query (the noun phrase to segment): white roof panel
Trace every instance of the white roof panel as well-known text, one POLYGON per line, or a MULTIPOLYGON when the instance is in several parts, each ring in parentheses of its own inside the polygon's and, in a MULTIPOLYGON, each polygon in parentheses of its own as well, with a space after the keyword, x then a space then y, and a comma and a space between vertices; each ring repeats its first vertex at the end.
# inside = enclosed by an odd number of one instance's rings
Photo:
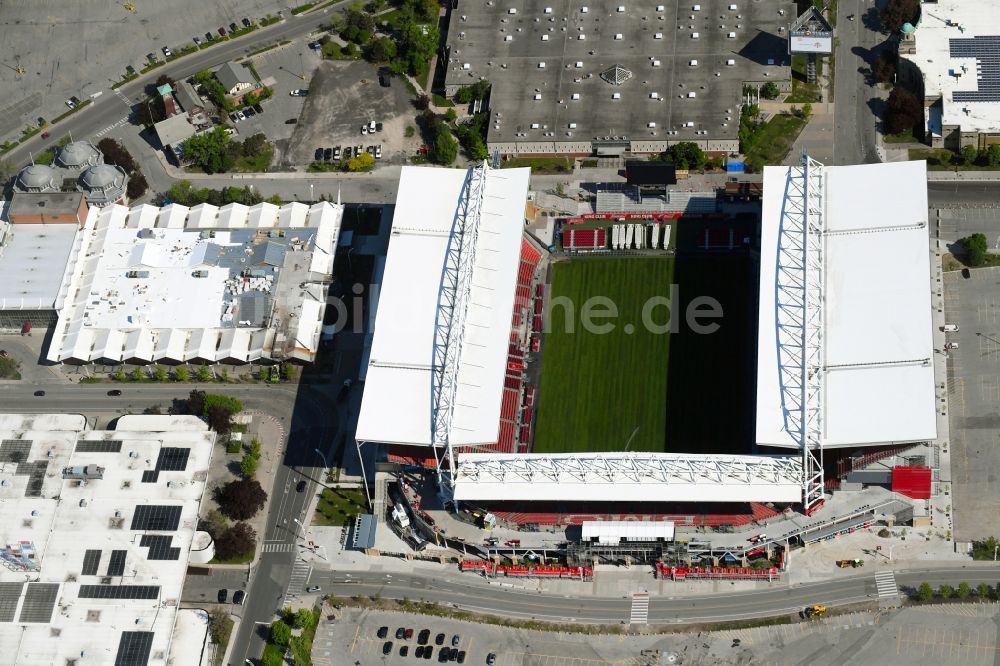
MULTIPOLYGON (((374 334, 356 436, 358 440, 418 444, 431 444, 432 371, 438 300, 449 240, 469 170, 404 167, 401 174, 386 265, 379 295, 374 334)), ((516 278, 519 264, 521 233, 530 170, 526 169, 486 170, 485 192, 464 327, 464 339, 457 377, 458 383, 450 439, 453 444, 488 444, 496 441, 516 278)))
MULTIPOLYGON (((51 310, 55 308, 66 269, 69 264, 79 228, 72 224, 54 224, 38 225, 24 224, 10 225, 0 221, 0 234, 7 233, 7 242, 0 247, 0 310, 51 310)), ((0 210, 4 206, 0 200, 0 210)))
MULTIPOLYGON (((825 242, 825 363, 825 445, 832 447, 934 439, 937 433, 933 358, 930 250, 927 223, 926 166, 922 161, 826 168, 826 225, 828 232, 825 242), (886 184, 906 196, 886 197, 883 188, 886 184)), ((795 446, 785 429, 777 362, 775 294, 778 230, 786 182, 790 167, 766 167, 764 176, 758 348, 757 410, 757 443, 766 445, 795 446)))

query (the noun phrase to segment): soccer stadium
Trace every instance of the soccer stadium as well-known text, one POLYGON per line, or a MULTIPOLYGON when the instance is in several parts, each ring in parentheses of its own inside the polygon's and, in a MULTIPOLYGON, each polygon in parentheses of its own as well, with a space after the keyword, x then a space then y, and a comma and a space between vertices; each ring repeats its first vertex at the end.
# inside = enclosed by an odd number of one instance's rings
MULTIPOLYGON (((766 168, 759 230, 720 215, 679 214, 596 218, 562 227, 562 252, 548 252, 522 231, 529 173, 523 170, 403 168, 374 327, 356 436, 359 449, 373 444, 384 453, 379 471, 398 474, 400 492, 373 491, 376 510, 402 498, 431 526, 426 509, 437 506, 474 516, 481 526, 528 529, 609 521, 670 521, 679 527, 734 530, 790 512, 807 515, 821 510, 831 491, 867 463, 933 442, 937 434, 924 162, 828 168, 807 158, 802 165, 766 168), (905 201, 882 202, 874 188, 889 179, 913 194, 905 201), (435 472, 419 490, 412 474, 422 469, 435 472), (718 324, 702 332, 689 321, 692 310, 701 316, 695 324, 718 324)), ((867 504, 834 529, 849 530, 872 519, 867 504)), ((916 478, 910 468, 898 477, 916 478)))

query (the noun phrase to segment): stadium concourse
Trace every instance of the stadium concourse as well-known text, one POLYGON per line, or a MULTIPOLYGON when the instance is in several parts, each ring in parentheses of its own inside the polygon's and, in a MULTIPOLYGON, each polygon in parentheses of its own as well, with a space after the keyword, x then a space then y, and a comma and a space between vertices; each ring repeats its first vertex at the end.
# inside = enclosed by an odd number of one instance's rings
MULTIPOLYGON (((444 505, 491 513, 509 525, 574 524, 584 520, 673 520, 681 527, 737 526, 770 518, 789 508, 817 510, 846 467, 840 459, 824 477, 823 450, 872 447, 853 468, 936 438, 930 299, 930 271, 924 162, 827 168, 806 158, 801 166, 767 168, 765 174, 761 240, 756 440, 744 442, 772 452, 754 455, 676 453, 653 451, 530 453, 534 391, 524 384, 525 369, 541 333, 546 256, 521 234, 528 176, 527 170, 491 170, 485 164, 465 171, 407 167, 402 173, 356 437, 359 446, 375 443, 404 474, 431 467, 444 505), (910 196, 885 203, 873 189, 888 179, 910 196), (887 403, 884 395, 905 397, 887 403)), ((428 510, 437 499, 428 489, 421 498, 428 510)))

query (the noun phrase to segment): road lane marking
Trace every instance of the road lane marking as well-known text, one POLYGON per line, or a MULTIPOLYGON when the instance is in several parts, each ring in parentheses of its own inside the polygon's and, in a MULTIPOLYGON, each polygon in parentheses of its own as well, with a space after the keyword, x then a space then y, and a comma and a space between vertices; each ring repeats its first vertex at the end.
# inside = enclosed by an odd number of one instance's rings
POLYGON ((352 640, 350 652, 353 654, 355 650, 359 635, 360 631, 360 625, 356 628, 356 632, 353 640, 352 640))

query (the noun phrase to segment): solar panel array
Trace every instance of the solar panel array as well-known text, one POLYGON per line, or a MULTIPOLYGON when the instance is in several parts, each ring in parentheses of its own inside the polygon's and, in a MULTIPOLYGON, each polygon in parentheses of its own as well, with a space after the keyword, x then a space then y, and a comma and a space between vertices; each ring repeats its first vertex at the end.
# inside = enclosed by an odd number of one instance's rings
POLYGON ((21 595, 25 582, 7 582, 5 583, 0 583, 0 622, 13 622, 16 614, 17 605, 21 595))
POLYGON ((954 58, 973 58, 977 59, 976 68, 977 90, 963 91, 954 91, 952 97, 955 102, 1000 102, 1000 36, 978 36, 973 38, 963 38, 949 39, 950 55, 954 58))
POLYGON ((79 598, 102 599, 137 600, 156 600, 159 596, 159 586, 127 585, 80 585, 79 598))
POLYGON ((159 472, 158 470, 146 470, 142 472, 141 483, 154 483, 158 480, 159 472))
POLYGON ((120 576, 124 575, 127 552, 126 550, 113 550, 111 554, 107 571, 107 576, 120 576))
POLYGON ((190 448, 175 447, 162 447, 159 452, 154 470, 148 470, 143 472, 142 479, 142 483, 154 483, 158 480, 159 472, 164 471, 182 471, 186 470, 188 460, 190 452, 190 448))
POLYGON ((5 462, 18 463, 26 461, 30 452, 32 444, 32 440, 6 439, 0 441, 0 462, 5 462))
POLYGON ((182 510, 180 505, 140 505, 136 507, 130 530, 155 531, 177 531, 182 510))
POLYGON ((97 575, 99 564, 101 557, 102 551, 98 549, 89 549, 85 551, 81 575, 97 575))
POLYGON ((18 621, 22 623, 48 623, 51 619, 60 586, 58 583, 29 583, 22 603, 20 615, 18 621))
POLYGON ((123 444, 122 440, 84 440, 77 443, 75 451, 82 453, 120 453, 123 444))
POLYGON ((24 494, 25 497, 41 497, 45 474, 49 461, 47 460, 38 460, 40 461, 18 463, 15 471, 15 475, 28 475, 29 477, 24 494))
POLYGON ((180 548, 175 547, 171 547, 173 537, 168 535, 147 535, 142 536, 140 542, 140 546, 149 548, 147 560, 178 560, 180 555, 180 548))
POLYGON ((148 662, 155 632, 122 632, 115 662, 115 666, 145 666, 148 662))

